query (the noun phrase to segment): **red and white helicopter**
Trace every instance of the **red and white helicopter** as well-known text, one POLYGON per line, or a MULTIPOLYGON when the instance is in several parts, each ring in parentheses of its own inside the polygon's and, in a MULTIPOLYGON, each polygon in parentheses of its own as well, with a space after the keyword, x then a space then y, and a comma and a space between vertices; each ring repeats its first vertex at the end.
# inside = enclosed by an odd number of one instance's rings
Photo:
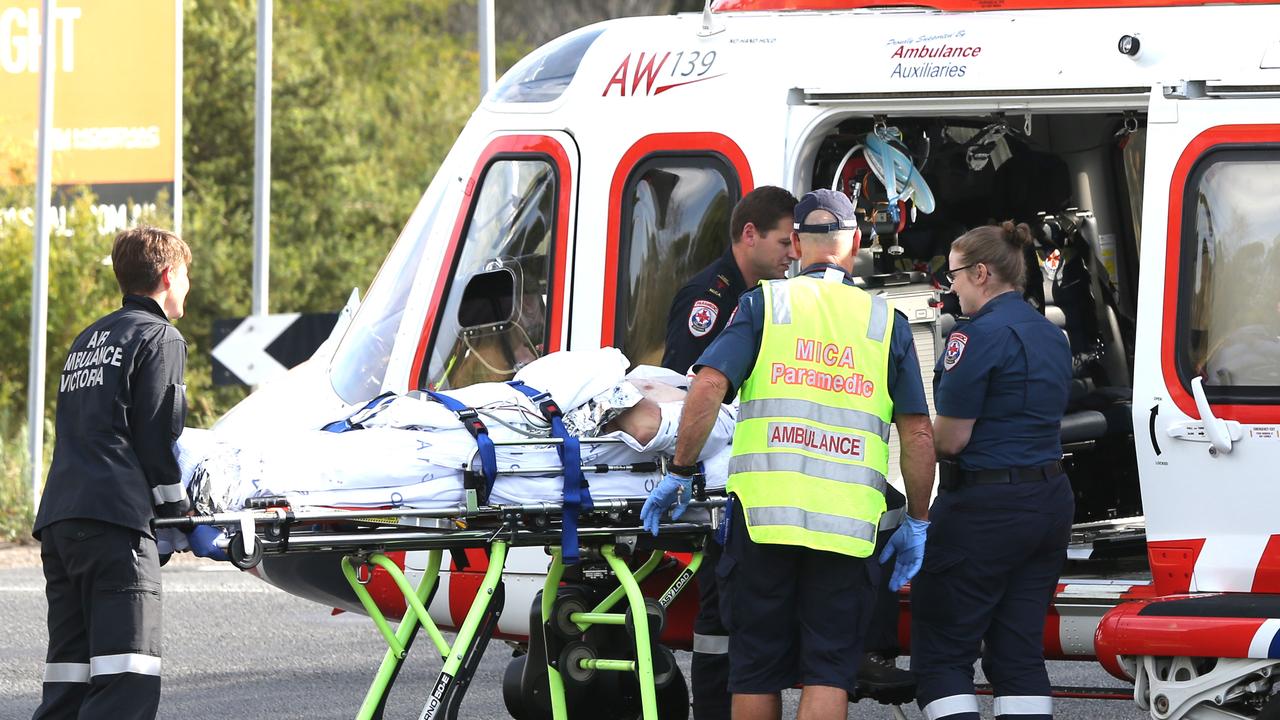
MULTIPOLYGON (((1154 718, 1280 718, 1280 519, 1280 197, 1280 4, 1186 0, 717 0, 702 14, 623 19, 579 29, 529 54, 486 95, 436 174, 362 302, 311 361, 251 394, 214 429, 314 428, 383 392, 450 387, 511 377, 480 353, 457 311, 471 278, 498 264, 515 271, 522 319, 486 340, 507 346, 508 357, 615 345, 635 363, 659 363, 668 304, 679 284, 723 251, 731 205, 756 184, 852 191, 877 241, 868 253, 867 287, 888 297, 910 320, 927 379, 946 332, 935 278, 950 241, 973 225, 1011 217, 1039 228, 1037 303, 1065 329, 1078 362, 1078 386, 1062 435, 1078 512, 1071 577, 1063 577, 1044 635, 1047 657, 1096 661, 1134 685, 1134 700, 1154 718), (924 183, 878 168, 868 138, 889 142, 908 158, 924 183)), ((267 560, 259 571, 266 581, 325 604, 360 610, 335 565, 307 556, 267 560)), ((549 560, 540 550, 516 549, 508 560, 507 605, 497 635, 520 643, 530 636, 527 608, 542 585, 549 560)), ((442 627, 458 626, 485 569, 485 555, 469 550, 469 567, 444 573, 429 610, 442 627)), ((684 598, 671 609, 663 641, 687 649, 695 600, 684 598)), ((403 611, 404 600, 388 579, 375 575, 369 589, 389 615, 403 611)), ((418 552, 393 555, 411 578, 424 567, 418 552)))

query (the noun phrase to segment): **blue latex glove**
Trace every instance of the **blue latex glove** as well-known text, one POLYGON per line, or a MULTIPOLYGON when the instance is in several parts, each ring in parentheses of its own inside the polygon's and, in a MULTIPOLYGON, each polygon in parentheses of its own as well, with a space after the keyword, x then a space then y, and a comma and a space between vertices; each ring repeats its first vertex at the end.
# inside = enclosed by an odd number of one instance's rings
POLYGON ((692 498, 692 485, 693 477, 687 477, 671 473, 667 473, 659 484, 653 489, 641 510, 642 526, 656 536, 659 532, 659 522, 663 513, 674 506, 675 508, 671 516, 673 520, 678 519, 686 510, 692 498))
POLYGON ((896 554, 897 558, 889 586, 891 590, 896 592, 916 575, 923 563, 927 533, 930 523, 907 515, 904 521, 893 534, 879 557, 879 561, 882 565, 896 554))
POLYGON ((225 551, 215 546, 214 541, 222 535, 222 529, 211 525, 198 525, 188 533, 188 542, 194 555, 200 557, 223 561, 229 559, 225 551))

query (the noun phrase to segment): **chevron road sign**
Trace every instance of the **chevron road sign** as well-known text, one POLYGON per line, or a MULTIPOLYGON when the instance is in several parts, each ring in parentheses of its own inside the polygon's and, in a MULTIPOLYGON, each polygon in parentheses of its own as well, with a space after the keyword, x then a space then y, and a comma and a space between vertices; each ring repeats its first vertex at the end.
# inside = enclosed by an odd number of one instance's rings
POLYGON ((215 321, 213 335, 213 380, 215 385, 241 384, 255 386, 269 381, 309 358, 330 334, 337 320, 337 313, 304 314, 300 313, 285 313, 215 321))

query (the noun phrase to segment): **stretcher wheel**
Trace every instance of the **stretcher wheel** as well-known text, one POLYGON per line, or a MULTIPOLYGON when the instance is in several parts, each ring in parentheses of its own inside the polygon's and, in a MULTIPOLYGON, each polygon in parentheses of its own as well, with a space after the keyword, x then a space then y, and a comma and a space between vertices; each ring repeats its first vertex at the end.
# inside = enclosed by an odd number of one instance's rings
POLYGON ((262 542, 254 542, 253 553, 246 553, 243 534, 238 532, 231 536, 227 551, 230 562, 235 566, 243 570, 248 570, 258 565, 262 557, 262 542))
MULTIPOLYGON (((645 604, 649 627, 649 635, 651 644, 656 645, 665 626, 665 609, 655 598, 645 598, 645 604)), ((633 618, 630 606, 627 606, 625 621, 626 632, 634 645, 636 636, 633 618)))
POLYGON ((662 645, 656 645, 652 653, 652 661, 654 676, 655 689, 662 690, 670 686, 681 675, 673 651, 662 645))
POLYGON ((572 641, 581 637, 582 631, 570 618, 573 613, 586 612, 591 609, 586 593, 579 588, 569 587, 563 587, 558 590, 556 599, 553 604, 548 624, 551 631, 559 638, 565 641, 572 641))
POLYGON ((1257 715, 1256 720, 1280 720, 1280 698, 1273 694, 1257 715))
POLYGON ((509 715, 515 720, 527 720, 522 683, 524 672, 528 659, 528 654, 513 658, 508 664, 504 672, 502 687, 504 703, 509 715))
POLYGON ((593 668, 582 668, 579 663, 583 660, 592 660, 597 658, 595 650, 585 642, 576 640, 566 643, 559 656, 558 670, 566 688, 584 688, 594 680, 598 671, 593 668))

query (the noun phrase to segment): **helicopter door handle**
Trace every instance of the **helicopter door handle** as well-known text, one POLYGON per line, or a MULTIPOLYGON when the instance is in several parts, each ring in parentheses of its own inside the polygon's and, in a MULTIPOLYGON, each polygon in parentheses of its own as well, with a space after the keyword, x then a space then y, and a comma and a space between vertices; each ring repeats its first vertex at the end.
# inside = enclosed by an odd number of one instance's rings
POLYGON ((1214 416, 1203 387, 1203 378, 1198 376, 1191 379, 1193 398, 1202 423, 1202 427, 1193 427, 1193 424, 1184 424, 1169 428, 1170 436, 1190 440, 1208 441, 1211 445, 1212 454, 1232 452, 1234 440, 1239 440, 1243 434, 1238 422, 1221 420, 1214 416))

